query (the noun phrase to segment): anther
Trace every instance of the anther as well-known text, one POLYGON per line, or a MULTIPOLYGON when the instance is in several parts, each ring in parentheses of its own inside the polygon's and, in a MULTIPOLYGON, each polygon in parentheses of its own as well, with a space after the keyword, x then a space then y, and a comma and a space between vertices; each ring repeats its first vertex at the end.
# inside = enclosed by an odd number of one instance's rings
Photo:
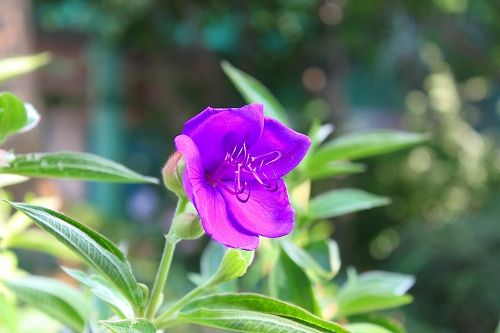
POLYGON ((242 180, 242 172, 251 175, 257 182, 267 190, 274 192, 278 189, 278 179, 275 172, 270 165, 280 159, 283 155, 278 151, 273 151, 255 156, 251 156, 246 147, 246 141, 239 148, 236 144, 231 153, 227 152, 224 159, 224 163, 220 165, 218 171, 212 179, 213 186, 220 185, 222 189, 231 194, 236 196, 239 201, 243 203, 248 201, 250 196, 250 189, 247 182, 242 180), (232 188, 230 188, 219 178, 223 173, 224 165, 234 168, 234 178, 232 188), (268 176, 269 171, 273 173, 273 177, 268 176))

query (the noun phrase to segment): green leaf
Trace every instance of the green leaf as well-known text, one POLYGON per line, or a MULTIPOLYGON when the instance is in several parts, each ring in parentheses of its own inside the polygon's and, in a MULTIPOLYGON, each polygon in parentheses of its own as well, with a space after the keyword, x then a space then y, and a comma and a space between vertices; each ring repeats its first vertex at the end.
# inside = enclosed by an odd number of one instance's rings
POLYGON ((50 54, 45 52, 35 55, 23 56, 11 58, 4 59, 0 60, 0 82, 2 82, 22 74, 30 72, 40 67, 45 65, 50 62, 50 54))
POLYGON ((429 139, 429 135, 392 130, 370 130, 368 131, 356 132, 345 135, 332 140, 322 146, 311 160, 310 163, 315 165, 334 160, 351 160, 389 153, 423 143, 429 139))
POLYGON ((275 290, 272 294, 276 294, 278 298, 284 301, 292 303, 301 307, 315 314, 319 314, 320 310, 309 278, 305 272, 289 257, 285 251, 281 250, 278 261, 269 278, 271 285, 275 290))
MULTIPOLYGON (((222 245, 218 243, 214 242, 210 242, 206 247, 202 253, 200 260, 200 274, 194 273, 190 273, 188 277, 195 285, 200 286, 208 282, 213 276, 217 271, 222 260, 226 252, 226 248, 222 245)), ((235 280, 218 285, 216 288, 217 291, 222 292, 226 292, 235 291, 237 287, 235 280)))
POLYGON ((100 321, 103 325, 107 327, 111 332, 118 333, 156 333, 156 328, 152 323, 145 319, 135 319, 133 320, 107 321, 100 321))
POLYGON ((0 168, 0 172, 21 175, 30 177, 63 178, 93 181, 119 182, 124 183, 158 183, 157 178, 147 177, 139 174, 117 163, 92 154, 75 152, 56 152, 52 153, 41 153, 19 154, 10 162, 8 166, 0 168))
POLYGON ((10 93, 6 92, 0 92, 0 143, 4 141, 7 137, 20 131, 25 127, 28 122, 28 114, 25 107, 23 102, 16 96, 10 93))
MULTIPOLYGON (((14 252, 2 250, 0 253, 0 280, 16 278, 14 277, 19 276, 22 274, 18 268, 18 258, 14 252)), ((0 295, 2 290, 0 285, 0 295)))
POLYGON ((352 323, 367 323, 376 325, 382 327, 386 329, 392 333, 407 333, 404 327, 401 323, 394 319, 390 317, 375 313, 369 313, 367 314, 357 315, 349 317, 349 321, 352 323))
POLYGON ((206 311, 210 311, 222 313, 226 313, 226 311, 232 311, 242 313, 258 313, 275 316, 291 320, 295 322, 322 332, 329 332, 344 333, 348 331, 336 323, 324 320, 308 312, 297 306, 272 298, 256 294, 219 294, 202 298, 188 304, 181 311, 181 317, 190 319, 206 311))
POLYGON ((248 266, 252 263, 254 256, 254 251, 245 251, 237 249, 228 249, 224 255, 217 270, 210 280, 210 284, 215 286, 215 285, 236 279, 242 276, 246 273, 248 266))
POLYGON ((247 103, 260 103, 264 105, 264 111, 267 116, 274 118, 285 124, 289 124, 289 120, 286 112, 279 102, 270 92, 265 86, 253 77, 238 69, 225 60, 221 64, 223 70, 240 93, 244 98, 247 103))
POLYGON ((270 315, 258 312, 234 310, 216 311, 208 309, 203 309, 198 311, 194 311, 186 314, 178 316, 186 322, 211 327, 227 330, 234 332, 259 333, 274 333, 278 332, 287 333, 320 333, 321 331, 282 317, 270 315))
POLYGON ((88 311, 85 298, 75 289, 59 281, 54 279, 33 276, 20 279, 4 281, 8 288, 15 292, 18 298, 50 316, 60 321, 77 332, 82 332, 84 328, 86 319, 88 315, 88 311))
POLYGON ((134 312, 133 308, 126 298, 110 283, 99 276, 95 275, 89 275, 79 270, 66 268, 62 268, 66 273, 84 285, 88 287, 93 294, 108 304, 117 311, 120 316, 124 318, 134 318, 134 312))
POLYGON ((308 135, 311 140, 311 146, 309 150, 310 151, 315 151, 318 146, 325 141, 327 137, 333 132, 334 128, 335 127, 331 124, 325 124, 321 125, 319 121, 315 119, 309 131, 308 135))
POLYGON ((3 333, 13 332, 17 332, 17 327, 20 317, 16 306, 13 300, 8 299, 4 294, 0 292, 0 312, 2 315, 0 322, 0 332, 3 333))
POLYGON ((108 279, 115 287, 119 289, 126 298, 137 308, 143 305, 143 292, 134 277, 130 267, 125 257, 115 245, 103 236, 73 219, 62 214, 49 209, 37 206, 20 203, 9 203, 15 208, 28 216, 41 228, 55 237, 79 256, 93 268, 108 279))
MULTIPOLYGON (((68 333, 72 331, 71 329, 65 329, 64 325, 58 320, 30 306, 22 307, 18 309, 21 320, 18 323, 17 329, 15 333, 27 333, 40 332, 42 327, 43 328, 42 332, 44 333, 53 332, 63 333, 68 333)), ((1 332, 4 333, 13 333, 11 330, 7 332, 1 332)))
POLYGON ((352 333, 392 333, 392 332, 383 327, 374 324, 368 323, 355 323, 351 324, 348 324, 347 327, 350 331, 352 333))
POLYGON ((329 161, 325 163, 311 167, 307 164, 304 173, 305 177, 314 180, 318 180, 338 176, 342 176, 346 175, 360 173, 366 170, 365 164, 347 162, 343 161, 329 161))
POLYGON ((318 262, 315 257, 292 242, 284 239, 281 243, 283 249, 296 264, 304 270, 312 281, 318 282, 331 280, 337 273, 340 268, 340 263, 338 247, 335 241, 329 241, 321 242, 325 244, 320 255, 328 257, 326 267, 318 262))
POLYGON ((30 229, 11 236, 5 239, 7 242, 2 242, 2 246, 15 249, 26 249, 45 253, 64 260, 75 262, 79 262, 82 260, 72 252, 68 250, 68 248, 58 242, 54 242, 53 238, 47 234, 39 230, 34 229, 30 229))
POLYGON ((337 297, 338 308, 337 317, 370 312, 401 306, 411 302, 413 298, 409 295, 405 294, 408 290, 413 285, 415 280, 413 276, 387 272, 377 271, 364 273, 357 276, 352 271, 348 282, 341 288, 337 297))
POLYGON ((313 198, 309 206, 308 215, 314 218, 330 218, 376 207, 386 205, 390 203, 390 199, 388 198, 376 195, 357 189, 350 189, 346 188, 346 189, 328 191, 313 198))

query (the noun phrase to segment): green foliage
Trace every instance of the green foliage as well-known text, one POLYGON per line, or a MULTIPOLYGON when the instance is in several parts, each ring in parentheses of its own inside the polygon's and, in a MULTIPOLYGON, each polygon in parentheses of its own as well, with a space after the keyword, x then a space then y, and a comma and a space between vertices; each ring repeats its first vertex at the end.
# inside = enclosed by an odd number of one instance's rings
POLYGON ((226 61, 221 64, 223 70, 248 103, 260 103, 264 105, 264 110, 267 116, 274 118, 286 124, 290 124, 286 112, 279 102, 269 91, 269 90, 254 78, 238 69, 226 61))
POLYGON ((351 271, 347 282, 340 290, 337 297, 338 301, 338 309, 336 315, 338 317, 347 316, 362 313, 366 313, 400 306, 411 302, 413 298, 405 293, 409 290, 414 282, 414 277, 401 274, 376 271, 369 272, 358 275, 353 271, 351 271))
POLYGON ((16 307, 14 303, 8 300, 4 294, 0 293, 0 313, 2 313, 2 320, 0 323, 0 333, 5 333, 16 332, 17 326, 19 319, 19 315, 16 307))
POLYGON ((132 306, 126 298, 111 284, 108 281, 97 275, 89 275, 79 270, 66 268, 62 268, 66 273, 79 282, 90 289, 93 294, 111 306, 123 318, 134 318, 134 310, 132 306))
POLYGON ((150 322, 144 319, 136 319, 132 320, 108 321, 100 321, 103 325, 110 329, 111 332, 116 333, 156 333, 156 329, 154 325, 150 322))
MULTIPOLYGON (((90 309, 91 313, 81 312, 75 306, 86 301, 76 301, 77 291, 68 291, 66 286, 53 287, 60 283, 42 278, 10 279, 5 283, 19 298, 43 311, 76 331, 81 331, 86 323, 95 328, 97 320, 111 332, 150 333, 188 323, 241 332, 335 332, 382 333, 391 331, 391 325, 383 325, 385 317, 377 321, 354 317, 406 304, 412 300, 406 293, 413 283, 412 276, 383 272, 351 273, 346 284, 339 287, 332 280, 340 270, 341 262, 337 243, 330 239, 331 231, 322 220, 388 204, 390 199, 355 189, 330 190, 310 199, 310 181, 364 171, 364 165, 350 162, 349 160, 395 151, 423 142, 426 136, 411 133, 381 131, 345 136, 322 145, 332 131, 332 126, 314 123, 311 130, 312 148, 305 162, 290 178, 290 192, 295 203, 300 206, 296 231, 284 240, 262 240, 254 267, 252 289, 269 294, 280 299, 249 293, 213 294, 221 290, 239 291, 237 280, 244 276, 252 263, 255 252, 209 245, 201 258, 201 274, 191 274, 190 278, 197 286, 184 296, 161 308, 165 296, 163 292, 175 246, 181 239, 194 239, 203 234, 194 207, 181 197, 173 219, 174 226, 166 237, 166 246, 151 294, 146 286, 138 283, 124 254, 108 239, 74 219, 48 208, 26 203, 9 203, 48 234, 54 237, 94 270, 95 275, 74 269, 64 269, 69 275, 86 287, 117 316, 100 318, 95 309, 90 309), (340 318, 349 324, 346 328, 332 321, 321 318, 340 318)), ((155 182, 156 180, 136 173, 116 163, 88 154, 62 152, 45 154, 9 155, 8 165, 1 167, 0 172, 32 177, 50 177, 119 182, 155 182)), ((56 254, 62 245, 48 246, 49 236, 39 236, 41 232, 27 229, 32 223, 18 214, 2 228, 2 247, 37 248, 45 253, 56 254)), ((253 78, 227 63, 223 63, 224 70, 248 102, 263 102, 269 115, 287 121, 286 112, 267 89, 253 78)), ((11 134, 23 128, 22 121, 18 121, 11 134)), ((11 260, 11 271, 16 272, 16 263, 11 260)), ((18 181, 6 179, 6 184, 18 181)))
POLYGON ((374 324, 368 323, 355 323, 347 325, 347 326, 351 333, 394 333, 389 330, 383 327, 374 324))
POLYGON ((221 327, 216 325, 224 321, 223 316, 230 317, 224 314, 233 314, 243 319, 249 323, 244 328, 240 328, 244 332, 258 332, 259 327, 268 330, 272 328, 265 323, 261 326, 256 323, 251 322, 261 314, 270 316, 263 316, 263 321, 273 316, 280 325, 284 325, 288 322, 279 322, 281 318, 287 319, 311 328, 314 331, 304 331, 307 332, 329 332, 344 333, 348 332, 340 325, 322 319, 294 305, 272 298, 256 294, 221 294, 219 295, 213 295, 199 299, 186 305, 181 311, 181 318, 188 321, 197 321, 196 317, 200 316, 202 321, 208 321, 216 327, 221 327), (218 312, 221 316, 216 316, 218 312))
POLYGON ((284 250, 280 250, 279 258, 269 278, 270 290, 270 295, 275 295, 280 299, 297 305, 315 314, 319 314, 320 311, 318 302, 314 293, 313 286, 307 275, 298 264, 294 262, 284 250), (294 287, 295 286, 300 286, 300 288, 294 287))
POLYGON ((23 131, 28 129, 35 125, 39 117, 34 109, 26 107, 24 103, 16 96, 7 92, 0 92, 0 144, 9 136, 23 131))
POLYGON ((88 309, 86 300, 77 290, 57 280, 47 278, 31 276, 19 279, 3 281, 9 288, 15 292, 17 296, 23 301, 60 321, 77 332, 82 332, 88 315, 88 309))
POLYGON ((246 273, 248 266, 252 263, 254 256, 254 251, 246 251, 235 249, 228 249, 224 255, 221 261, 217 270, 210 280, 209 282, 211 285, 215 285, 229 281, 233 280, 242 276, 246 273))
POLYGON ((307 214, 313 218, 329 218, 344 215, 358 211, 386 205, 391 202, 388 198, 375 195, 356 189, 343 189, 339 190, 332 190, 319 195, 311 200, 310 206, 307 214))
POLYGON ((134 277, 129 264, 124 256, 116 246, 104 237, 96 232, 76 221, 60 213, 41 207, 19 203, 9 203, 15 208, 30 217, 41 228, 55 237, 79 256, 88 264, 109 280, 134 306, 136 309, 143 305, 143 292, 134 277))
POLYGON ((82 260, 73 253, 68 250, 63 244, 54 241, 52 237, 43 231, 32 229, 28 229, 5 238, 1 242, 2 246, 13 249, 22 249, 36 251, 48 254, 61 259, 73 262, 78 262, 82 260))
POLYGON ((182 314, 181 317, 186 322, 238 332, 259 333, 285 332, 310 333, 318 333, 320 331, 286 318, 278 317, 270 315, 260 312, 225 309, 222 311, 214 311, 206 308, 200 310, 182 314))
POLYGON ((348 134, 332 140, 321 146, 314 156, 309 162, 313 167, 329 161, 344 160, 352 160, 379 155, 385 154, 407 148, 423 143, 429 139, 427 135, 390 130, 371 130, 362 132, 348 134))
POLYGON ((314 247, 319 248, 319 253, 326 256, 326 265, 322 265, 319 260, 316 259, 313 254, 302 248, 287 240, 281 242, 282 248, 293 261, 305 272, 312 281, 328 281, 335 277, 341 267, 338 247, 336 242, 332 240, 323 241, 313 245, 314 247))
POLYGON ((7 166, 0 168, 0 172, 21 175, 31 177, 58 178, 64 178, 84 180, 90 181, 132 183, 159 183, 156 178, 143 176, 119 164, 95 155, 86 153, 70 152, 57 152, 55 153, 41 153, 19 154, 12 159, 7 166))
POLYGON ((312 180, 317 180, 339 176, 354 174, 363 172, 367 169, 363 164, 359 163, 354 163, 343 161, 330 161, 320 165, 313 168, 309 167, 304 172, 306 177, 312 180))

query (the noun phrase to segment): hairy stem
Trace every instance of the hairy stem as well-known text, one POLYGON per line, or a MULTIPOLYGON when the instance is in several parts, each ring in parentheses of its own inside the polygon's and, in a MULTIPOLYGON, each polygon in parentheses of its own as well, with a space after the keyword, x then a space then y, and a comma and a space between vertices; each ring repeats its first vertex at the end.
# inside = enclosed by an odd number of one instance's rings
POLYGON ((179 198, 173 220, 172 224, 168 233, 165 238, 165 243, 160 263, 151 294, 145 312, 147 319, 152 319, 154 316, 162 300, 162 292, 168 277, 175 248, 178 241, 172 233, 175 217, 184 212, 187 202, 186 198, 179 198))

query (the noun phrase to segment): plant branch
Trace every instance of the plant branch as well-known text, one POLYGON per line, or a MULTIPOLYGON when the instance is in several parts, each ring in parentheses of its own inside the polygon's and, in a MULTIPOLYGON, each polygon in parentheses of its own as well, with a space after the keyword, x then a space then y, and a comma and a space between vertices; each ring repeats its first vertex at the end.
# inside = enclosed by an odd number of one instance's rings
POLYGON ((212 287, 212 282, 211 280, 206 283, 194 289, 190 292, 180 299, 163 313, 153 322, 159 328, 163 328, 166 326, 171 326, 168 324, 172 321, 178 320, 174 316, 181 308, 194 299, 205 292, 212 287))
POLYGON ((154 316, 162 300, 162 292, 168 277, 173 256, 175 249, 175 247, 179 240, 174 236, 172 232, 176 217, 184 211, 188 201, 184 198, 179 198, 170 229, 165 238, 165 244, 162 255, 158 270, 153 287, 145 312, 147 319, 152 319, 154 316))

